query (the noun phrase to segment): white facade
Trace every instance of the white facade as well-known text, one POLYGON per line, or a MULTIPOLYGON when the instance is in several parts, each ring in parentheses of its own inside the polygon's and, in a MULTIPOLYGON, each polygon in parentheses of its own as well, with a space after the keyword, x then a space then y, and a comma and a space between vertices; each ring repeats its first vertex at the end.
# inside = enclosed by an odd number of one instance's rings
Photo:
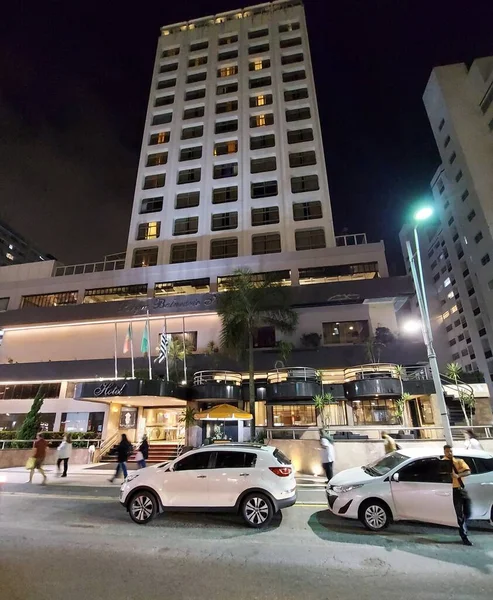
MULTIPOLYGON (((298 251, 302 255, 315 248, 333 247, 335 242, 325 163, 304 9, 299 1, 278 1, 232 12, 163 27, 158 44, 144 132, 128 241, 126 266, 202 261, 212 258, 249 256, 298 251), (135 255, 135 250, 151 249, 151 255, 135 255)), ((245 264, 243 259, 234 261, 236 266, 245 264)))

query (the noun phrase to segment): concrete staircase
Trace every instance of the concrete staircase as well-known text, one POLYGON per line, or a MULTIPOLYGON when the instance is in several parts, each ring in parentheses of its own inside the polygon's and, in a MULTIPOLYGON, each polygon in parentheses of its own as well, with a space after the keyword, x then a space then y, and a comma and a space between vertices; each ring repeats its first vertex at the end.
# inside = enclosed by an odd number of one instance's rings
MULTIPOLYGON (((163 444, 155 443, 149 444, 149 455, 146 464, 154 464, 173 460, 178 456, 179 446, 178 444, 170 443, 163 444)), ((117 458, 115 450, 117 449, 115 445, 108 453, 101 458, 101 462, 116 462, 117 458)), ((137 447, 128 460, 129 463, 134 463, 137 451, 137 447)))

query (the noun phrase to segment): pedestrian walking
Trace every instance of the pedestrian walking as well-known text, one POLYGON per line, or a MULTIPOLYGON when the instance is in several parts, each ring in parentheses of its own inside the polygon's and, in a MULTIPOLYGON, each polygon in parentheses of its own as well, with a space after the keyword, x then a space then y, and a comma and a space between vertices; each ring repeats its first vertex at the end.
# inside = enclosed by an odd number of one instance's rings
POLYGON ((382 432, 382 436, 381 436, 384 441, 384 444, 385 454, 389 454, 397 450, 397 446, 395 441, 388 433, 384 432, 382 432))
POLYGON ((31 457, 31 466, 30 470, 29 483, 32 483, 34 472, 36 469, 40 472, 43 477, 42 485, 46 485, 47 478, 45 473, 43 469, 43 464, 45 460, 46 456, 46 452, 48 445, 47 441, 44 438, 44 434, 39 431, 33 445, 33 453, 31 457))
POLYGON ((148 458, 149 450, 149 446, 146 434, 144 434, 141 442, 138 448, 136 458, 139 468, 146 468, 146 461, 148 458))
POLYGON ((122 434, 120 442, 117 447, 117 459, 118 461, 115 473, 112 478, 108 479, 112 483, 119 474, 120 470, 122 471, 124 479, 126 479, 128 473, 127 470, 127 461, 133 450, 132 444, 128 440, 126 434, 122 434))
POLYGON ((70 433, 66 433, 63 438, 63 440, 57 450, 58 454, 57 463, 57 467, 58 475, 63 477, 67 477, 68 463, 71 456, 72 450, 72 439, 70 433), (60 475, 60 468, 63 461, 63 473, 60 475))
POLYGON ((453 489, 453 498, 454 508, 456 513, 460 536, 464 545, 469 546, 473 546, 473 544, 469 539, 468 535, 467 522, 471 514, 471 502, 464 485, 463 479, 471 474, 470 468, 464 460, 453 457, 453 451, 451 445, 444 445, 444 460, 451 461, 451 481, 453 489))
POLYGON ((334 447, 333 440, 327 433, 320 429, 320 442, 322 454, 322 466, 324 469, 327 479, 327 483, 331 480, 333 476, 333 465, 335 457, 334 447))
POLYGON ((473 430, 472 429, 468 429, 464 431, 465 441, 465 449, 479 450, 483 450, 483 449, 473 430))

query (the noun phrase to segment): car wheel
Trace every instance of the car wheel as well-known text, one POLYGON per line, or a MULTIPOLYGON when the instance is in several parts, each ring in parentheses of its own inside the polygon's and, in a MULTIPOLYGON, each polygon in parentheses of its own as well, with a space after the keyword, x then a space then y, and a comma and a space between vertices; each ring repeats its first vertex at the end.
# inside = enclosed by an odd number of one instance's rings
POLYGON ((369 500, 362 504, 359 513, 360 520, 367 529, 371 531, 381 531, 388 527, 391 521, 391 514, 389 509, 386 504, 376 499, 374 500, 369 500))
POLYGON ((241 504, 241 513, 243 518, 247 525, 253 528, 259 528, 266 527, 272 520, 274 513, 274 509, 271 502, 268 497, 260 493, 251 493, 244 498, 241 504))
POLYGON ((129 503, 129 513, 132 520, 138 524, 146 524, 152 520, 156 514, 157 510, 157 502, 153 493, 146 490, 142 490, 135 493, 132 497, 129 503))

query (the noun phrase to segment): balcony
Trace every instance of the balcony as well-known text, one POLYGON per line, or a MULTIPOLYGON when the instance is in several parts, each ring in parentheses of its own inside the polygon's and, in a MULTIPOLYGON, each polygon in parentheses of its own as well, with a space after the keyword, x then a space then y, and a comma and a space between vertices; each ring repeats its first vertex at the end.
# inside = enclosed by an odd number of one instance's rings
POLYGON ((335 236, 336 246, 351 246, 367 244, 366 233, 361 233, 357 234, 352 234, 335 236))
POLYGON ((311 400, 316 395, 322 393, 322 387, 319 372, 313 368, 305 367, 290 367, 273 370, 267 373, 267 395, 269 401, 294 400, 311 400))
POLYGON ((241 373, 226 371, 204 370, 195 373, 193 379, 193 394, 194 398, 199 400, 220 401, 240 401, 242 397, 242 377, 241 373))

